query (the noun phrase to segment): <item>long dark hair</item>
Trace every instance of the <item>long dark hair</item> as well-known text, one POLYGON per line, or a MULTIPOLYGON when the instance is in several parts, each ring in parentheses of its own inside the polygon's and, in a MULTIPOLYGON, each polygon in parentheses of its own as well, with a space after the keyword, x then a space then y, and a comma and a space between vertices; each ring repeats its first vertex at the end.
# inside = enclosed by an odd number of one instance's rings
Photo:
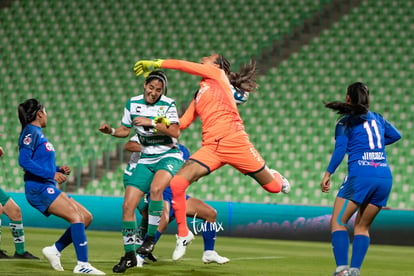
POLYGON ((359 116, 367 113, 369 109, 370 102, 369 97, 369 89, 364 83, 360 82, 356 82, 348 86, 347 93, 350 99, 350 103, 345 102, 335 101, 324 103, 325 107, 329 108, 333 110, 337 111, 338 114, 343 115, 359 116))
POLYGON ((258 86, 256 82, 257 74, 256 61, 252 60, 248 63, 240 66, 240 72, 232 72, 230 63, 223 55, 218 55, 216 62, 220 67, 220 68, 224 70, 230 82, 234 87, 242 90, 248 92, 254 92, 258 86))
POLYGON ((18 105, 18 112, 19 120, 21 124, 22 128, 22 130, 29 124, 35 120, 36 118, 37 111, 43 109, 43 105, 36 99, 32 98, 33 99, 29 99, 22 103, 18 105))

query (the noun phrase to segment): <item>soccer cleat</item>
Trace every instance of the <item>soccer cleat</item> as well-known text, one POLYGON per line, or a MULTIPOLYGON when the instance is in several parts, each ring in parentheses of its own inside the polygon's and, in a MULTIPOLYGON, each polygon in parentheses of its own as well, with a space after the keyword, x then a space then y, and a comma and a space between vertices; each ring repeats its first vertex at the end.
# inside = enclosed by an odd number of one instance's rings
POLYGON ((6 254, 6 251, 2 250, 0 250, 0 259, 8 259, 11 257, 6 254))
POLYGON ((187 236, 185 237, 178 237, 180 236, 176 235, 177 238, 176 247, 173 253, 172 260, 176 261, 183 257, 185 254, 187 246, 191 243, 194 238, 193 232, 189 231, 187 236))
POLYGON ((157 258, 151 253, 150 253, 145 257, 148 259, 153 262, 157 262, 157 258))
POLYGON ((104 272, 97 269, 90 264, 88 263, 78 263, 75 267, 73 271, 73 273, 78 274, 82 274, 99 275, 106 275, 104 272))
POLYGON ((348 268, 345 268, 338 272, 334 272, 333 275, 334 276, 350 276, 348 268))
POLYGON ((153 251, 155 244, 155 238, 150 236, 147 236, 144 241, 142 245, 136 250, 137 254, 147 256, 153 251))
POLYGON ((122 258, 121 256, 120 262, 113 267, 113 272, 116 273, 122 273, 126 271, 129 268, 137 266, 137 258, 134 251, 129 251, 131 252, 127 252, 122 258))
POLYGON ((46 247, 42 249, 42 251, 43 255, 47 258, 52 268, 57 271, 64 271, 64 270, 61 264, 60 259, 61 255, 54 245, 52 246, 46 247))
POLYGON ((39 260, 40 258, 33 255, 30 252, 26 251, 22 254, 18 254, 16 251, 15 253, 13 257, 13 258, 20 259, 34 259, 39 260))
POLYGON ((287 194, 289 193, 291 189, 291 185, 290 184, 286 178, 282 177, 283 179, 282 190, 281 188, 282 193, 287 194))
POLYGON ((288 194, 290 192, 291 188, 291 186, 288 180, 282 175, 277 171, 273 169, 270 169, 271 173, 276 174, 277 174, 282 178, 283 182, 281 190, 282 193, 288 194))
POLYGON ((347 275, 352 276, 359 276, 360 274, 360 270, 357 268, 350 268, 349 270, 349 274, 347 275))
POLYGON ((222 264, 228 263, 230 260, 230 259, 220 256, 216 251, 210 250, 206 250, 208 251, 204 251, 203 255, 202 260, 205 264, 213 263, 222 264))
POLYGON ((143 267, 143 266, 145 262, 145 258, 139 255, 136 255, 137 264, 136 267, 143 267))

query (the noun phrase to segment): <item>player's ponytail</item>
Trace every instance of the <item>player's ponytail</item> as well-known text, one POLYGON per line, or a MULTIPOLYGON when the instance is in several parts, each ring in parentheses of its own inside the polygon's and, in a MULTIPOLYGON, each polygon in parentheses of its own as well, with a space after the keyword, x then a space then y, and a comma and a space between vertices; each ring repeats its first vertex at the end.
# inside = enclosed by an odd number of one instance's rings
POLYGON ((38 100, 34 99, 30 99, 18 105, 18 116, 23 130, 29 123, 33 122, 36 118, 37 111, 42 110, 43 106, 38 100))
POLYGON ((257 74, 256 61, 252 60, 248 63, 240 66, 240 72, 232 72, 230 62, 226 58, 221 55, 218 55, 216 62, 220 67, 226 74, 230 82, 234 87, 247 92, 254 92, 258 86, 256 82, 257 74))
POLYGON ((364 84, 360 82, 356 82, 348 86, 347 93, 348 98, 349 96, 349 102, 344 102, 336 101, 324 103, 325 107, 329 108, 333 110, 337 111, 338 114, 343 115, 359 116, 367 113, 369 109, 369 92, 368 87, 364 84))
POLYGON ((369 109, 369 92, 368 87, 364 84, 360 82, 356 82, 348 86, 347 93, 347 102, 334 101, 332 102, 324 103, 325 107, 329 108, 336 111, 339 114, 343 116, 347 116, 344 121, 345 126, 348 127, 356 125, 363 123, 366 119, 365 115, 369 109))

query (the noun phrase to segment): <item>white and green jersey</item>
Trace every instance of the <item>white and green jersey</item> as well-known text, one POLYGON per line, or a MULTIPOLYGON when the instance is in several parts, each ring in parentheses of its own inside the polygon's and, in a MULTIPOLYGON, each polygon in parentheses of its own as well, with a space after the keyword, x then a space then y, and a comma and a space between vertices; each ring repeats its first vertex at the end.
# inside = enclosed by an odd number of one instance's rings
POLYGON ((182 158, 180 151, 177 146, 177 139, 161 133, 162 132, 154 132, 154 128, 151 126, 134 126, 133 123, 134 118, 139 117, 145 117, 151 119, 153 119, 158 116, 164 116, 173 124, 179 124, 179 119, 174 99, 162 95, 161 97, 155 104, 151 105, 147 104, 144 99, 144 95, 139 95, 129 99, 125 106, 124 113, 121 124, 129 128, 134 127, 135 131, 142 146, 142 151, 139 163, 150 164, 158 162, 161 158, 168 157, 182 158))

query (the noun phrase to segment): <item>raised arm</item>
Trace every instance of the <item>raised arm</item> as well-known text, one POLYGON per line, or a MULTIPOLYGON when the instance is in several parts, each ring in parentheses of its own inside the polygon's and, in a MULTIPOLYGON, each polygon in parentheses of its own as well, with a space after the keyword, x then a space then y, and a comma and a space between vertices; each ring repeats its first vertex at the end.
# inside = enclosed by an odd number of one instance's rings
POLYGON ((169 59, 163 60, 159 59, 157 60, 143 60, 137 61, 134 67, 134 71, 137 76, 144 74, 144 76, 148 75, 152 71, 159 68, 172 69, 181 71, 190 74, 199 76, 203 78, 219 79, 223 76, 224 72, 220 69, 212 65, 191 62, 182 60, 169 59))
POLYGON ((185 112, 180 118, 180 129, 185 129, 194 121, 197 116, 195 109, 194 99, 193 99, 187 108, 185 112))
POLYGON ((217 67, 212 66, 207 64, 196 63, 187 61, 170 59, 166 59, 168 60, 164 60, 161 64, 161 68, 178 70, 189 74, 200 76, 203 78, 207 78, 216 79, 220 78, 222 73, 222 70, 217 67))

